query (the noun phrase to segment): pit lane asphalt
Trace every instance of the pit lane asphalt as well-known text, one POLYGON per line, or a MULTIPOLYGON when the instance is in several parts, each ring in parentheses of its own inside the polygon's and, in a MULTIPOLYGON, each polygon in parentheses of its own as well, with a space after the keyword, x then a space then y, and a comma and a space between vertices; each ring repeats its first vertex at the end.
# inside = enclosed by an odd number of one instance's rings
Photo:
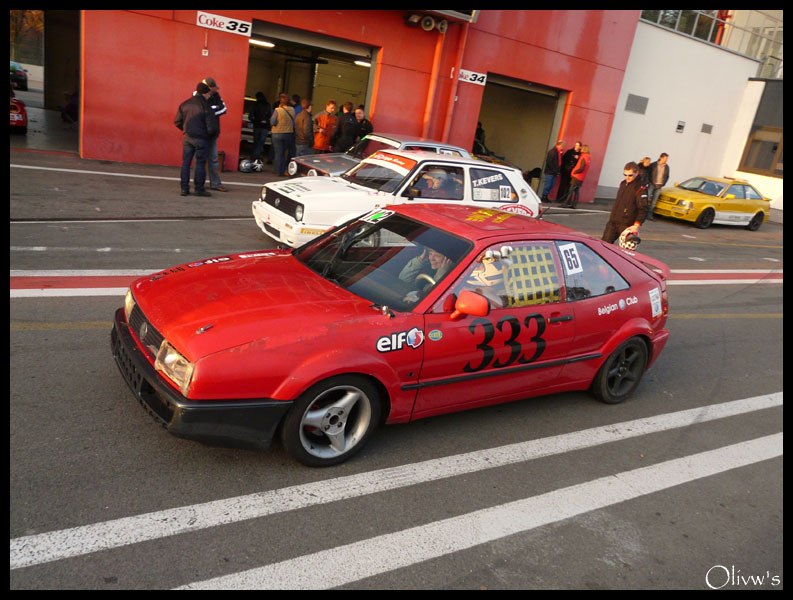
MULTIPOLYGON (((358 457, 332 471, 301 468, 276 445, 269 454, 213 447, 174 438, 157 427, 131 397, 110 356, 106 328, 88 325, 111 317, 121 298, 11 299, 11 323, 82 323, 77 329, 13 329, 11 333, 11 421, 10 526, 12 538, 325 480, 550 436, 782 390, 782 286, 771 285, 684 287, 671 289, 670 343, 631 401, 607 408, 584 393, 561 394, 383 428, 358 457), (744 315, 706 319, 676 319, 674 314, 744 315)), ((392 491, 165 538, 11 571, 11 589, 156 589, 184 585, 422 525, 653 464, 781 432, 782 407, 744 415, 392 491)), ((705 573, 716 565, 733 566, 744 575, 782 574, 782 457, 778 457, 437 558, 347 584, 351 588, 479 589, 516 588, 704 588, 705 573)), ((78 268, 117 267, 156 268, 230 252, 271 247, 269 240, 254 226, 249 205, 268 175, 228 173, 223 182, 233 191, 204 198, 178 196, 178 169, 86 161, 67 156, 11 152, 11 163, 107 172, 104 176, 11 167, 11 244, 75 248, 48 253, 11 252, 11 268, 78 268), (104 247, 133 248, 133 252, 95 252, 104 247), (108 222, 108 220, 162 218, 168 221, 108 222), (62 221, 23 224, 15 219, 45 220, 53 217, 62 221), (166 178, 118 177, 116 173, 166 178), (178 247, 181 253, 157 252, 178 247)), ((782 268, 782 226, 767 223, 757 232, 718 226, 705 231, 664 219, 644 225, 641 250, 677 268, 782 268)), ((599 236, 608 213, 549 213, 547 218, 599 236)))

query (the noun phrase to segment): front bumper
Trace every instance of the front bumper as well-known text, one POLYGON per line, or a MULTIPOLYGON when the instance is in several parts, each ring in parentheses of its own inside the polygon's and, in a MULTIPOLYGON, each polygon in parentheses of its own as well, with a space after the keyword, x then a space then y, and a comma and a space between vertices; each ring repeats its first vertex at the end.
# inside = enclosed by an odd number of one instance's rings
POLYGON ((279 243, 295 248, 323 234, 330 227, 318 225, 302 224, 274 209, 260 200, 254 200, 252 204, 252 213, 257 224, 263 232, 279 243))
POLYGON ((227 444, 264 450, 268 449, 276 429, 285 414, 293 403, 289 401, 257 400, 192 401, 184 397, 161 378, 135 341, 126 321, 123 308, 116 312, 114 325, 111 331, 111 347, 117 366, 134 396, 150 415, 168 431, 176 436, 205 442, 227 444))

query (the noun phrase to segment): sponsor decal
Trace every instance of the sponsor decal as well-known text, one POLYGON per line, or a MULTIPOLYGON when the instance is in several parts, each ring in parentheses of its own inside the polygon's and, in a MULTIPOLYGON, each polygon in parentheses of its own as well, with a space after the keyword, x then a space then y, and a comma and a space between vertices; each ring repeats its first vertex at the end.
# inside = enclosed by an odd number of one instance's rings
POLYGON ((638 304, 638 299, 635 295, 630 297, 624 298, 619 299, 617 303, 612 303, 598 308, 598 314, 599 316, 611 314, 613 312, 617 310, 625 310, 626 307, 638 304))
POLYGON ((424 334, 422 330, 415 327, 407 331, 403 331, 380 337, 376 342, 376 349, 382 353, 390 352, 400 350, 406 346, 416 349, 422 345, 424 340, 424 334))
POLYGON ((250 37, 252 28, 252 23, 219 15, 198 11, 196 25, 203 27, 250 37))
POLYGON ((443 335, 442 331, 437 329, 429 332, 427 337, 432 341, 438 341, 442 339, 443 335))
POLYGON ((503 174, 498 173, 491 176, 472 180, 472 185, 475 187, 479 187, 496 181, 500 181, 504 179, 503 174))
POLYGON ((518 204, 509 204, 498 207, 498 209, 502 211, 534 217, 534 213, 532 209, 526 206, 518 204))
POLYGON ((495 223, 501 223, 512 217, 512 214, 506 214, 503 212, 497 210, 485 209, 478 209, 470 214, 466 219, 466 221, 479 222, 484 222, 489 220, 495 223))
POLYGON ((221 257, 209 259, 202 261, 187 264, 187 268, 192 268, 210 264, 214 264, 229 261, 233 259, 230 257, 221 257))
POLYGON ((654 318, 662 314, 662 310, 660 292, 659 288, 654 288, 649 291, 650 304, 651 304, 652 317, 654 318))
POLYGON ((380 152, 377 152, 371 156, 366 160, 376 160, 393 164, 407 170, 412 169, 417 163, 413 160, 380 152))
POLYGON ((480 73, 475 72, 463 69, 460 69, 458 78, 460 82, 461 81, 475 84, 483 86, 486 84, 486 74, 480 73))
POLYGON ((394 211, 384 210, 377 209, 379 210, 374 210, 361 217, 362 221, 375 224, 389 217, 394 214, 394 211))
POLYGON ((260 257, 275 256, 278 254, 274 252, 254 252, 256 253, 240 254, 236 256, 239 258, 253 258, 260 257))

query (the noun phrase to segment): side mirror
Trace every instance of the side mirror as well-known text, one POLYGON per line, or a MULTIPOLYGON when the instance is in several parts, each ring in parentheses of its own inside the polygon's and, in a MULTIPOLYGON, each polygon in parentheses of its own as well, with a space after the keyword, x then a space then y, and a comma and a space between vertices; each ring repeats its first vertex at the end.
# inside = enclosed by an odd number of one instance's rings
POLYGON ((675 187, 678 187, 679 185, 678 181, 677 183, 676 181, 674 184, 675 187))
POLYGON ((421 196, 421 192, 419 189, 412 187, 408 187, 404 193, 403 195, 408 197, 411 198, 416 198, 421 196))
POLYGON ((466 290, 461 292, 454 305, 454 310, 450 316, 451 320, 457 320, 467 315, 478 316, 483 317, 488 315, 490 311, 490 303, 485 297, 477 293, 466 290))

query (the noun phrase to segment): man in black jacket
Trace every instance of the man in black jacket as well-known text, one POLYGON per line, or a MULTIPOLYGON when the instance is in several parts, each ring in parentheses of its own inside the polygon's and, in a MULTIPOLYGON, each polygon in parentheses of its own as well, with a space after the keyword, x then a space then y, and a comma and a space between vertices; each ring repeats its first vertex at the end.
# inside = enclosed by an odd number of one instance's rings
MULTIPOLYGON (((547 155, 544 171, 545 175, 545 183, 541 198, 543 202, 549 202, 548 195, 551 191, 557 177, 559 176, 562 162, 562 153, 564 146, 564 140, 559 140, 554 147, 550 149, 547 155)), ((559 198, 557 193, 557 199, 559 198)))
POLYGON ((632 233, 637 234, 640 226, 646 215, 649 207, 647 187, 646 183, 640 180, 638 176, 639 170, 636 162, 628 162, 624 168, 624 181, 620 183, 617 195, 610 216, 603 233, 602 240, 611 243, 618 239, 624 230, 629 229, 632 233))
POLYGON ((207 77, 202 82, 210 88, 211 95, 208 99, 210 110, 209 117, 215 130, 215 134, 210 137, 210 142, 208 150, 208 164, 210 185, 210 189, 225 192, 229 190, 222 185, 220 177, 220 172, 218 156, 218 140, 220 133, 220 117, 227 112, 227 108, 219 93, 219 87, 213 78, 207 77))
POLYGON ((649 186, 650 200, 650 205, 647 218, 654 220, 653 212, 659 196, 661 188, 665 186, 669 178, 669 168, 667 164, 668 157, 668 153, 662 153, 657 161, 653 163, 648 167, 647 172, 649 186))
POLYGON ((183 158, 181 172, 181 196, 189 195, 189 185, 191 165, 194 156, 196 160, 196 166, 194 180, 194 193, 198 196, 212 196, 204 188, 206 177, 206 164, 210 140, 216 133, 214 125, 210 117, 210 109, 208 100, 212 93, 208 85, 202 82, 195 87, 197 94, 183 102, 179 107, 174 120, 175 126, 183 131, 183 158))

